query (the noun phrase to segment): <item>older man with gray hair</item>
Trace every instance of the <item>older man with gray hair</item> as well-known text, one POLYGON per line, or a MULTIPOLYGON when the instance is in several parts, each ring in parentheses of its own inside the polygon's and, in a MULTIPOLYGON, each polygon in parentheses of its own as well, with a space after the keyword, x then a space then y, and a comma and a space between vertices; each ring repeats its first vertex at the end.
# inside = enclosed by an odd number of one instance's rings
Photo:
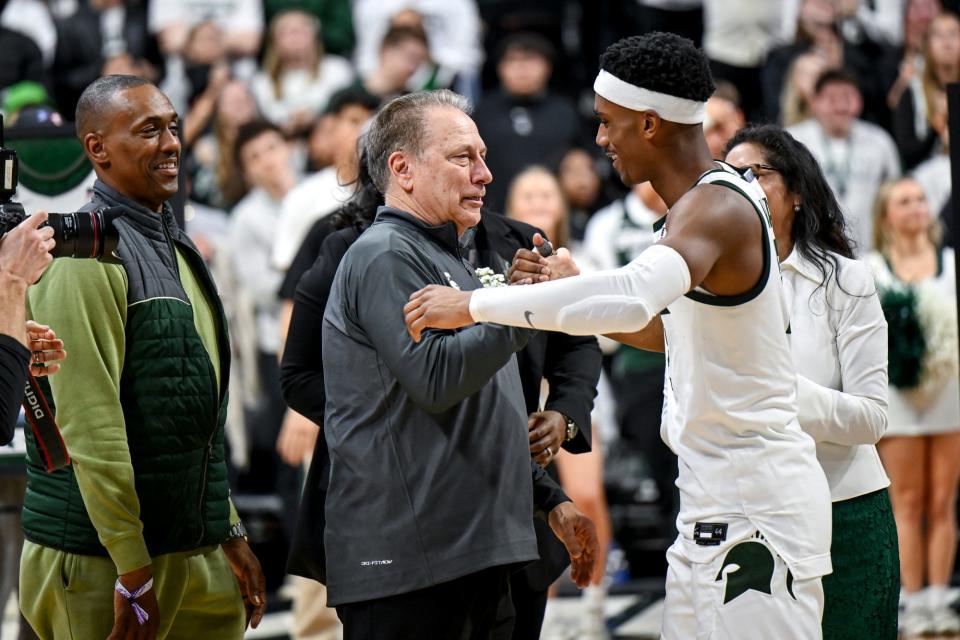
POLYGON ((337 607, 347 638, 382 639, 508 637, 503 609, 509 609, 509 574, 538 556, 531 516, 536 503, 571 554, 573 579, 583 587, 587 582, 598 550, 593 526, 530 458, 526 410, 514 353, 525 345, 531 333, 525 329, 478 325, 458 331, 428 332, 418 344, 409 339, 400 309, 411 293, 431 282, 470 291, 482 285, 460 249, 479 220, 486 185, 493 179, 484 161, 486 150, 462 97, 448 91, 411 93, 385 105, 372 124, 366 141, 372 178, 386 197, 374 223, 348 250, 337 273, 323 320, 323 354, 327 402, 324 430, 332 463, 326 500, 326 565, 330 604, 337 607))

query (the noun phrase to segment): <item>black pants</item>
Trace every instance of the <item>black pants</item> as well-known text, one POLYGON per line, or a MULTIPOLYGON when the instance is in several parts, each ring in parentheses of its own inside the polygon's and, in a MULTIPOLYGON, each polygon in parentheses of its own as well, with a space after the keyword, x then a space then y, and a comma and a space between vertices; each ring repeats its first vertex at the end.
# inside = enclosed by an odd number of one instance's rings
POLYGON ((383 598, 340 605, 336 607, 337 613, 344 626, 344 640, 487 640, 503 622, 501 606, 505 598, 509 599, 509 580, 512 567, 494 567, 447 582, 411 592, 383 598))
MULTIPOLYGON (((515 613, 512 632, 501 637, 516 640, 539 640, 541 633, 548 593, 547 590, 532 589, 523 571, 514 573, 510 583, 512 605, 515 613)), ((501 638, 498 634, 497 639, 501 638)))

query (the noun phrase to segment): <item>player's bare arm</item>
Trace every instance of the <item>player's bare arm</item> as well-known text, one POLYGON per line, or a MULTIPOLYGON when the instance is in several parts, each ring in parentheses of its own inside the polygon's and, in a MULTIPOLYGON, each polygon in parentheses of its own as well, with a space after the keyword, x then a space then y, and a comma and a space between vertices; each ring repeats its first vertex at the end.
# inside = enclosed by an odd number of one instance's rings
POLYGON ((746 199, 730 188, 706 184, 693 189, 679 199, 669 213, 666 225, 666 237, 658 243, 672 248, 682 256, 690 272, 692 287, 699 286, 716 295, 732 296, 744 293, 756 284, 763 268, 761 222, 759 216, 746 199))

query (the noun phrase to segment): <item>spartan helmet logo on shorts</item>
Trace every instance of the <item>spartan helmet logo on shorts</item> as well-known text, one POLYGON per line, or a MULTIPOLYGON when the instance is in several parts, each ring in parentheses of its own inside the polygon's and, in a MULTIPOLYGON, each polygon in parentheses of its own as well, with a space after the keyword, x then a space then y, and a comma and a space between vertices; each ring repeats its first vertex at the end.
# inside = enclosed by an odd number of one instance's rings
MULTIPOLYGON (((775 555, 758 531, 754 540, 738 543, 729 550, 723 560, 715 581, 720 581, 726 576, 726 582, 723 603, 724 605, 750 590, 772 595, 772 585, 775 567, 775 555)), ((787 568, 786 577, 786 590, 795 601, 797 599, 793 592, 793 575, 787 568)))

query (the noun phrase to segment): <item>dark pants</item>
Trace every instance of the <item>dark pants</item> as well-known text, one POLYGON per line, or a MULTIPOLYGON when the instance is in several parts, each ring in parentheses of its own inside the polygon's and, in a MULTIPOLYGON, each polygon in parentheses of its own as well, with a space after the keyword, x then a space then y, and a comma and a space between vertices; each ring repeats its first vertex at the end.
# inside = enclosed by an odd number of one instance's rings
POLYGON ((525 573, 521 571, 514 574, 510 582, 511 598, 515 613, 512 632, 502 636, 496 635, 497 640, 501 638, 516 640, 539 640, 547 601, 547 590, 538 590, 531 587, 525 573))
POLYGON ((462 640, 486 640, 492 637, 494 630, 502 628, 503 618, 501 607, 505 598, 509 600, 511 567, 492 567, 454 580, 411 592, 383 598, 340 605, 336 607, 337 613, 344 626, 344 640, 408 640, 425 639, 462 640))

